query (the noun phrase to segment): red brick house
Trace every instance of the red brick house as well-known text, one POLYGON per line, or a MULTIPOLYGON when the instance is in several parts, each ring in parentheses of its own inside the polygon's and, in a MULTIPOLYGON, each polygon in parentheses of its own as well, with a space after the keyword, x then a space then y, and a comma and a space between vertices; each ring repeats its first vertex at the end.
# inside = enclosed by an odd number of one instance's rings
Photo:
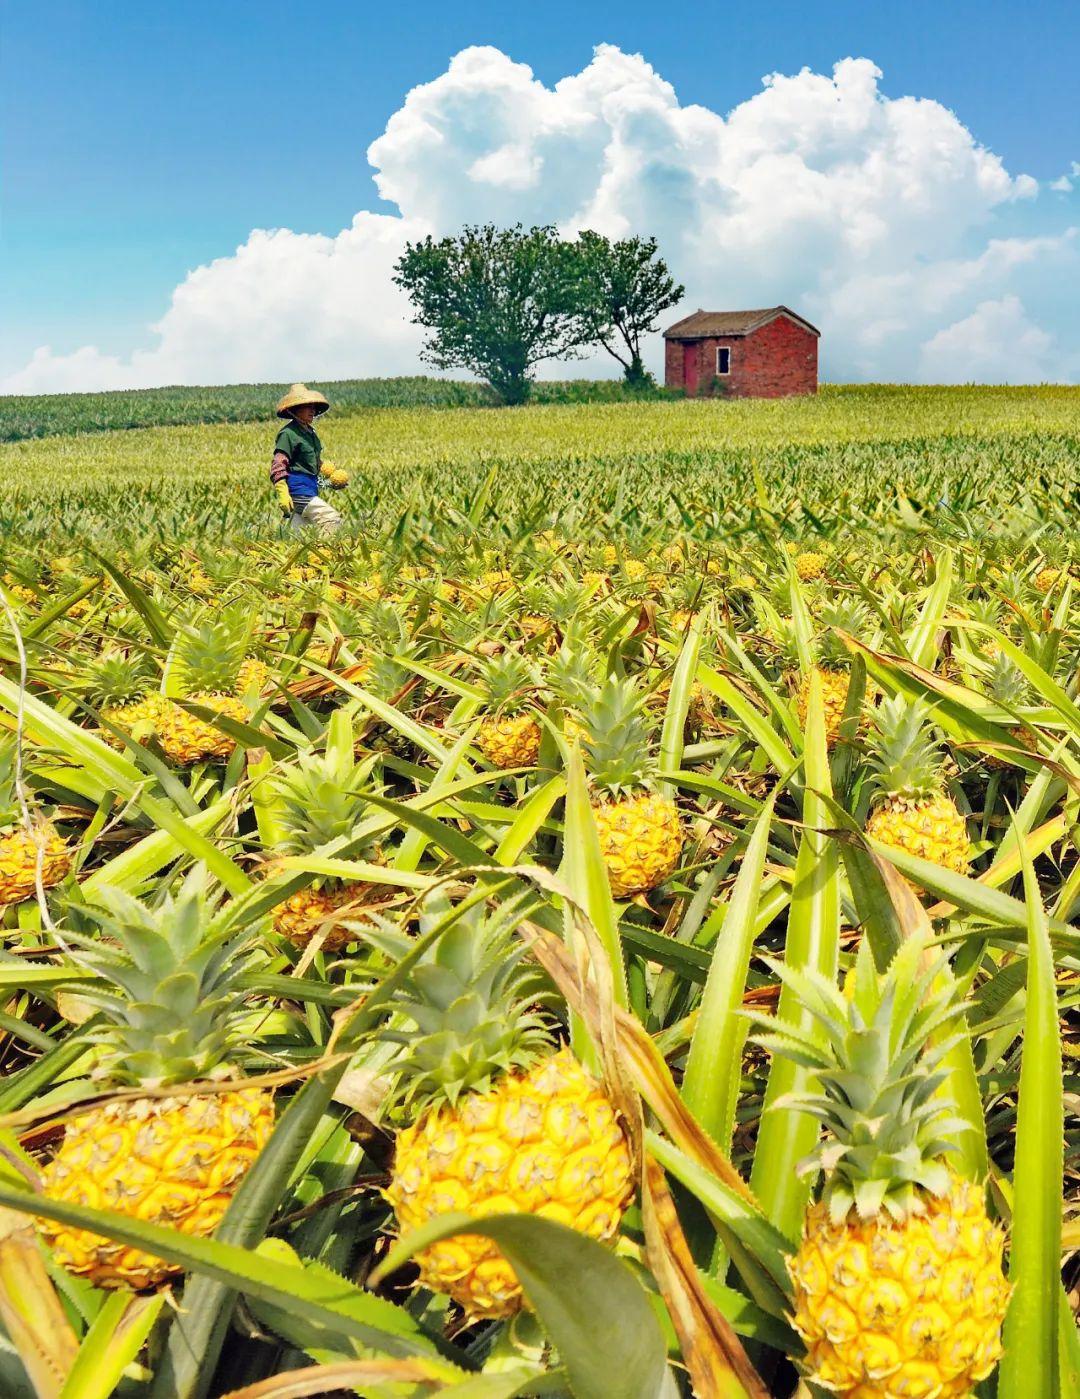
POLYGON ((819 330, 785 306, 757 310, 716 312, 699 310, 665 330, 665 385, 697 397, 722 392, 737 397, 753 396, 768 397, 816 393, 819 330))

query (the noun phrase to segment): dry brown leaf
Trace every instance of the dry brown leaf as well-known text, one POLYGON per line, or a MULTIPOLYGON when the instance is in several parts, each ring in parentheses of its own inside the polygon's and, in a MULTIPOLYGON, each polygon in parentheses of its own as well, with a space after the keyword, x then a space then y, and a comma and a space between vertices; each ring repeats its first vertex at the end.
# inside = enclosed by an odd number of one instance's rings
POLYGON ((662 1294, 679 1340, 683 1359, 692 1380, 695 1394, 715 1399, 769 1399, 768 1392, 731 1325, 704 1291, 684 1236, 661 1166, 651 1157, 645 1161, 642 1192, 642 1210, 648 1263, 662 1294))
POLYGON ((0 1208, 0 1319, 40 1399, 58 1399, 78 1352, 78 1343, 48 1274, 38 1245, 34 1227, 21 1213, 0 1208))

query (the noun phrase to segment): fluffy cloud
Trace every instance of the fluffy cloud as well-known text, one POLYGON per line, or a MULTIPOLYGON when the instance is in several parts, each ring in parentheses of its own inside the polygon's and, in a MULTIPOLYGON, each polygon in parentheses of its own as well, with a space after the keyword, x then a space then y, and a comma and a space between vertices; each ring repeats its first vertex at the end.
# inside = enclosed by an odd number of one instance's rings
MULTIPOLYGON (((69 355, 43 348, 2 386, 6 392, 416 371, 420 339, 390 272, 405 242, 425 232, 451 232, 467 222, 553 222, 569 233, 588 226, 611 234, 654 233, 687 291, 686 308, 792 303, 822 326, 824 369, 830 378, 1008 378, 1016 381, 1049 371, 1050 334, 1028 319, 1019 298, 1022 289, 1080 284, 1076 242, 1055 204, 1058 227, 1030 229, 1038 186, 1029 176, 1013 174, 937 101, 883 94, 880 69, 865 58, 844 58, 831 72, 768 76, 761 90, 723 115, 703 106, 680 106, 674 89, 642 58, 602 44, 584 70, 547 87, 527 67, 490 47, 459 52, 440 77, 411 91, 368 152, 379 192, 399 214, 361 214, 334 239, 283 230, 254 232, 236 253, 193 271, 176 290, 149 346, 120 361, 86 346, 69 355), (978 326, 995 314, 1022 320, 1024 349, 1003 369, 979 352, 978 326)), ((577 366, 577 372, 609 372, 610 360, 577 366)))
POLYGON ((1013 294, 999 299, 980 302, 972 313, 937 333, 922 348, 922 377, 933 382, 960 383, 1054 382, 1060 380, 1060 361, 1052 336, 1029 320, 1020 299, 1013 294))

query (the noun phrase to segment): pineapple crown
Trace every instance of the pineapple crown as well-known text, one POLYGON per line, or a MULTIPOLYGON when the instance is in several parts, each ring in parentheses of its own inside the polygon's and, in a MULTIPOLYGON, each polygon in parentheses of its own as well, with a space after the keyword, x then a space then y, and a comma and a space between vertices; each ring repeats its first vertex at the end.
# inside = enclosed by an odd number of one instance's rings
POLYGON ((542 591, 542 603, 535 610, 549 617, 564 631, 582 611, 587 599, 587 590, 577 579, 567 578, 551 585, 544 585, 542 591))
POLYGON ((413 1024, 411 1031, 392 1025, 383 1032, 386 1039, 405 1046, 406 1054, 396 1065, 399 1075, 393 1097, 397 1103, 425 1110, 444 1101, 454 1105, 465 1092, 487 1092, 498 1077, 528 1067, 552 1047, 549 1026, 533 1007, 538 994, 535 971, 522 964, 524 946, 513 943, 513 933, 521 918, 521 902, 512 902, 491 912, 478 904, 462 912, 451 921, 404 981, 392 1007, 413 1024))
POLYGON ((923 1209, 922 1194, 941 1196, 949 1190, 951 1172, 941 1157, 955 1149, 953 1138, 969 1126, 956 1115, 954 1102, 940 1090, 948 1077, 945 1058, 966 1034, 961 1021, 967 1008, 943 957, 928 957, 923 938, 908 939, 883 975, 876 973, 868 942, 864 940, 856 965, 854 992, 850 999, 820 973, 769 963, 814 1022, 811 1027, 747 1012, 767 1032, 756 1037, 762 1047, 813 1072, 819 1092, 784 1095, 774 1106, 806 1112, 824 1125, 826 1135, 818 1147, 798 1164, 799 1175, 826 1174, 824 1197, 831 1221, 841 1223, 853 1207, 861 1220, 886 1212, 899 1221, 923 1209))
POLYGON ((173 646, 172 659, 175 665, 177 681, 183 691, 190 693, 208 691, 230 691, 235 687, 241 666, 246 656, 252 621, 240 606, 234 606, 193 618, 178 630, 173 646))
POLYGON ((244 969, 241 954, 249 947, 246 935, 215 935, 207 932, 214 904, 207 894, 205 872, 196 869, 177 894, 152 907, 117 888, 100 886, 91 905, 73 906, 72 911, 89 931, 69 931, 65 937, 76 949, 75 960, 106 984, 80 987, 80 995, 100 1008, 105 1022, 91 1031, 91 1039, 105 1048, 103 1068, 113 1083, 156 1088, 205 1078, 234 1053, 239 1042, 238 1023, 245 1011, 237 982, 244 969))
POLYGON ((547 664, 547 679, 552 689, 565 704, 574 707, 580 706, 599 682, 602 674, 599 656, 574 627, 568 632, 558 653, 547 664))
POLYGON ((526 658, 518 652, 508 649, 482 663, 480 670, 480 684, 485 693, 488 706, 498 712, 513 713, 524 706, 537 686, 537 677, 535 669, 526 658))
POLYGON ((991 658, 986 678, 986 686, 989 696, 998 704, 1007 709, 1013 710, 1023 704, 1027 696, 1028 688, 1027 680, 1016 664, 1002 652, 997 652, 991 658))
POLYGON ((336 711, 330 721, 325 752, 302 754, 295 765, 273 779, 270 786, 277 803, 276 815, 282 834, 278 849, 285 854, 310 854, 328 843, 353 834, 364 814, 366 806, 365 788, 369 785, 373 759, 355 762, 351 732, 345 711, 336 711))
POLYGON ((632 679, 612 674, 586 692, 578 706, 585 732, 584 745, 589 773, 595 786, 614 794, 648 785, 650 762, 650 735, 645 710, 647 695, 632 679))
POLYGON ((851 654, 838 633, 844 632, 856 638, 870 640, 871 622, 869 608, 859 599, 832 600, 821 608, 818 618, 821 629, 816 644, 819 657, 823 663, 835 668, 844 668, 850 664, 851 654))
POLYGON ((898 694, 881 702, 874 714, 875 731, 871 741, 870 763, 876 775, 879 790, 886 795, 913 800, 933 795, 940 788, 943 757, 941 746, 931 729, 929 704, 921 700, 912 701, 898 694))
POLYGON ((92 663, 87 672, 87 699, 98 708, 127 703, 138 699, 147 689, 151 679, 151 670, 145 655, 130 653, 118 648, 110 648, 92 663))

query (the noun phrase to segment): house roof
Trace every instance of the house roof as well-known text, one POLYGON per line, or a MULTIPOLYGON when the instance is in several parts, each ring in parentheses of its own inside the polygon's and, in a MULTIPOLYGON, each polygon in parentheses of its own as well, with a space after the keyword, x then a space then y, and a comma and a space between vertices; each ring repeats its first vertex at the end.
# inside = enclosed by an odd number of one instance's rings
POLYGON ((785 315, 814 334, 820 335, 819 330, 806 320, 785 306, 780 305, 769 308, 737 311, 707 311, 700 309, 669 327, 663 334, 665 339, 691 339, 718 336, 733 336, 746 335, 781 315, 785 315))

